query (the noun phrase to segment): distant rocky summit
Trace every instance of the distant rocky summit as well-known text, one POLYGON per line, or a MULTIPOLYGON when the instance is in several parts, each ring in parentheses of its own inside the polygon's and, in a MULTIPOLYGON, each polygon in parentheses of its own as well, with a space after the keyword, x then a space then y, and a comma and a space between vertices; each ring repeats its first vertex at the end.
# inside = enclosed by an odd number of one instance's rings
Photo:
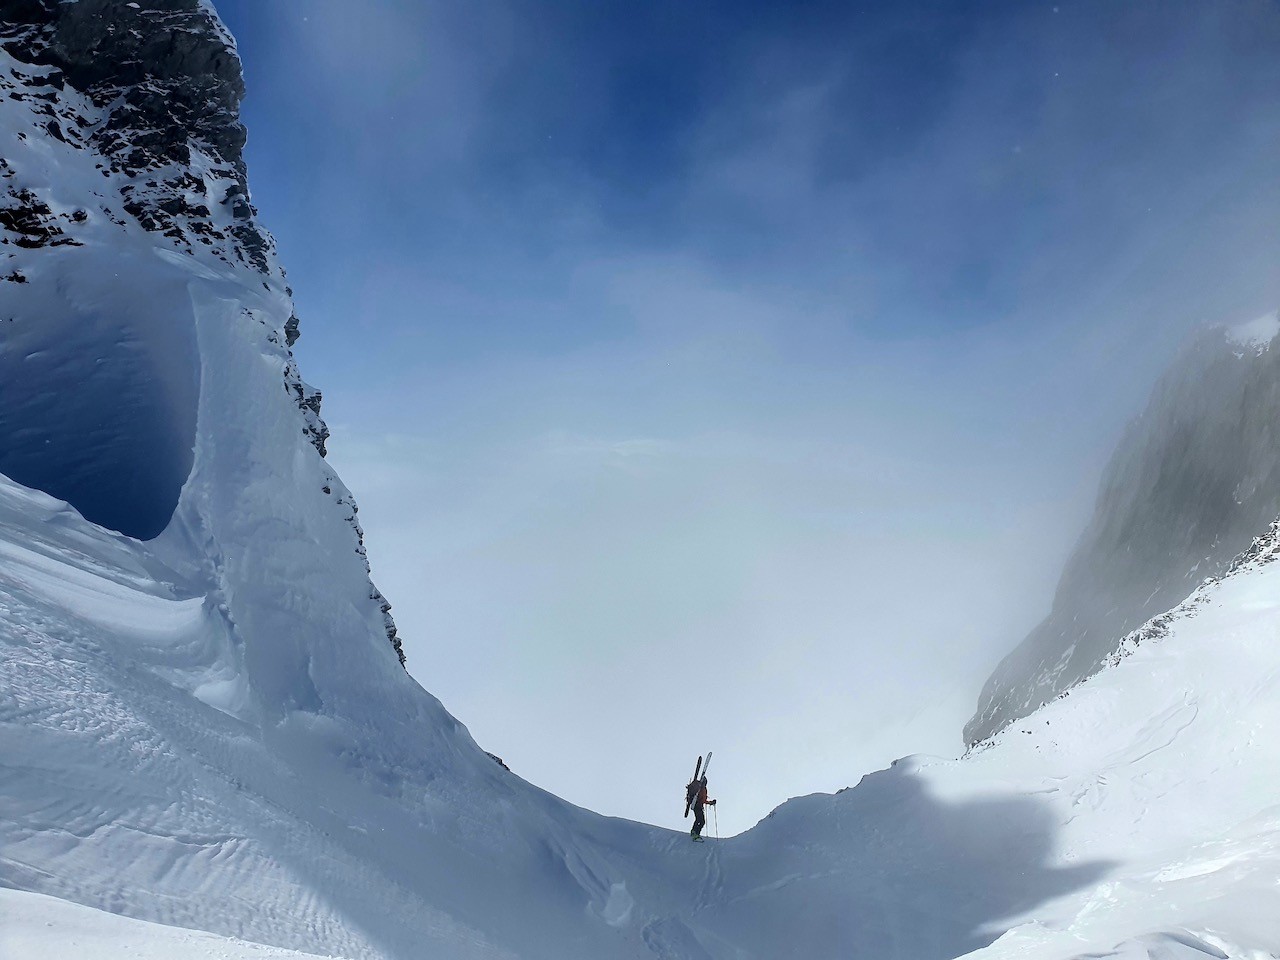
POLYGON ((1280 351, 1273 342, 1280 329, 1280 317, 1271 314, 1245 326, 1210 328, 1193 337, 1157 385, 1145 411, 1130 425, 1105 471, 1092 520, 1062 573, 1051 612, 1000 664, 983 688, 976 713, 963 730, 967 744, 979 743, 1097 671, 1129 632, 1184 600, 1203 579, 1220 575, 1280 513, 1280 351))

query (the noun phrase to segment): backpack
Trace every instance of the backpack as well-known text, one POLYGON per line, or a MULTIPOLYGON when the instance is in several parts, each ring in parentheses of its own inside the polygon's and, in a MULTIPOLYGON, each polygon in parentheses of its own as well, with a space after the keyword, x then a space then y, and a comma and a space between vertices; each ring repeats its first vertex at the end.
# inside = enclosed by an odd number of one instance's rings
POLYGON ((692 781, 687 788, 687 802, 694 806, 698 805, 700 797, 705 790, 707 785, 707 778, 704 776, 699 779, 692 781))

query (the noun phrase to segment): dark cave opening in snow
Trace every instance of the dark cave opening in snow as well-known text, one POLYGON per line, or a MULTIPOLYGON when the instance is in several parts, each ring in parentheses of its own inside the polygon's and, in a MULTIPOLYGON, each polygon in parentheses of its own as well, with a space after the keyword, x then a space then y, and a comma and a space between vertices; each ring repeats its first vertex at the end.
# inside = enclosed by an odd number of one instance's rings
POLYGON ((192 465, 199 377, 189 301, 181 314, 161 316, 159 303, 135 303, 126 320, 105 310, 88 313, 45 300, 40 309, 24 310, 12 318, 0 318, 0 474, 67 502, 89 520, 142 541, 154 538, 168 525, 192 465))

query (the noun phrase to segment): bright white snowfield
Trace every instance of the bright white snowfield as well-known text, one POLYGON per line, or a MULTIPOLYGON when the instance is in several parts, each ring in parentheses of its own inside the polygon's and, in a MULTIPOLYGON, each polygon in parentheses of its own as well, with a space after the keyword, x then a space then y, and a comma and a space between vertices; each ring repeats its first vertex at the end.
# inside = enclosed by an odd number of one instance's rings
POLYGON ((50 956, 49 944, 57 944, 62 956, 91 957, 95 960, 172 960, 179 957, 188 960, 312 960, 314 955, 222 937, 214 934, 141 921, 93 909, 68 901, 31 893, 0 889, 0 915, 5 918, 4 936, 5 956, 50 956))
MULTIPOLYGON (((1127 656, 962 760, 907 759, 837 794, 797 798, 736 838, 692 844, 676 812, 683 785, 673 782, 671 831, 599 816, 567 804, 502 769, 399 665, 358 544, 351 498, 317 451, 285 341, 292 306, 270 249, 260 270, 220 243, 190 242, 197 228, 179 211, 173 237, 119 213, 128 174, 102 171, 77 135, 47 136, 44 103, 94 116, 71 88, 39 101, 0 99, 0 148, 6 183, 27 192, 77 243, 3 248, 21 282, 0 279, 0 428, 28 482, 0 479, 0 959, 285 957, 618 960, 1064 958, 1257 959, 1280 956, 1280 566, 1274 533, 1254 558, 1145 633, 1127 656), (85 512, 144 537, 137 540, 84 519, 85 512)), ((197 150, 190 165, 192 202, 224 193, 226 178, 197 150)), ((34 90, 39 71, 0 53, 0 74, 34 90)), ((229 212, 213 200, 207 219, 230 232, 229 212)))
MULTIPOLYGON (((272 710, 254 690, 245 652, 256 636, 229 623, 216 589, 201 595, 148 547, 93 527, 61 503, 6 482, 0 488, 2 648, 3 883, 130 916, 325 955, 356 957, 957 957, 1263 958, 1280 947, 1280 743, 1280 566, 1275 545, 1219 584, 1212 584, 1158 637, 962 761, 909 758, 837 795, 797 798, 739 838, 693 846, 684 835, 601 818, 562 803, 499 769, 382 650, 373 624, 346 646, 319 625, 305 583, 318 572, 294 557, 302 587, 287 578, 243 601, 254 612, 288 607, 314 630, 311 672, 326 679, 318 707, 272 710)), ((5 958, 95 956, 273 956, 233 945, 5 893, 0 899, 5 958)))

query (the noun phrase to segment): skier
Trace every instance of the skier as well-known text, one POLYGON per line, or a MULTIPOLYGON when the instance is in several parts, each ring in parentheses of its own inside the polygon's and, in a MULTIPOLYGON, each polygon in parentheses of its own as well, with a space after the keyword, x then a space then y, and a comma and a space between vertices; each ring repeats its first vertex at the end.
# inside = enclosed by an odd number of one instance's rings
POLYGON ((694 821, 691 833, 691 839, 696 842, 704 842, 701 832, 705 824, 704 805, 716 805, 716 799, 708 799, 707 778, 705 774, 699 779, 691 782, 688 789, 693 799, 694 821))

